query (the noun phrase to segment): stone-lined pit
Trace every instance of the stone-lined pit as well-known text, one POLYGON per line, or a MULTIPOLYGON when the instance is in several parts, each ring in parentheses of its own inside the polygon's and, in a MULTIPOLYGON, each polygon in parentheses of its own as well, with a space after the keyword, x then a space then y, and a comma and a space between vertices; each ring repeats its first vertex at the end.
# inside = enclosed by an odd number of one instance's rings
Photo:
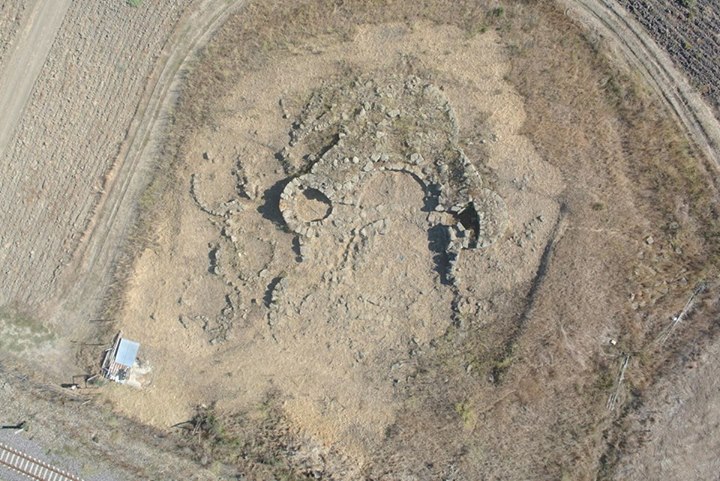
POLYGON ((328 197, 318 190, 313 188, 302 188, 300 194, 296 198, 295 207, 298 218, 306 223, 310 222, 323 220, 329 216, 332 211, 332 205, 328 197))

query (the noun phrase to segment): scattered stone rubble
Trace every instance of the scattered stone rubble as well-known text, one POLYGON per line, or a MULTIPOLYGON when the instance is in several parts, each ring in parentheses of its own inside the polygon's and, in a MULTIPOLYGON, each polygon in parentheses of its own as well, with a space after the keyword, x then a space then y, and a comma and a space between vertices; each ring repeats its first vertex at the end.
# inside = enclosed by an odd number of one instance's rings
POLYGON ((270 309, 268 321, 271 327, 285 314, 284 309, 286 308, 281 302, 284 291, 288 288, 288 279, 284 277, 276 282, 270 295, 269 309, 270 309))
POLYGON ((228 217, 233 212, 241 209, 241 205, 237 199, 232 199, 223 203, 216 208, 214 208, 206 204, 199 193, 200 188, 199 184, 200 184, 199 176, 193 173, 191 176, 190 190, 191 196, 196 205, 204 212, 215 217, 228 217))
POLYGON ((303 238, 333 235, 340 238, 353 227, 343 224, 347 216, 333 216, 336 205, 352 206, 356 204, 358 188, 368 177, 379 171, 400 171, 413 176, 425 189, 428 204, 438 213, 448 212, 452 215, 433 217, 447 227, 450 240, 447 250, 451 265, 455 264, 462 250, 486 248, 502 235, 506 222, 506 209, 503 200, 493 191, 485 187, 481 176, 458 145, 458 127, 454 112, 441 90, 415 76, 402 79, 394 77, 382 82, 371 79, 358 79, 347 85, 326 88, 315 93, 295 123, 289 144, 279 154, 286 172, 293 177, 282 192, 279 206, 288 228, 303 238), (329 204, 326 216, 320 219, 303 219, 295 206, 299 198, 307 189, 319 193, 329 204))
POLYGON ((229 333, 234 323, 236 315, 236 307, 230 295, 226 295, 226 304, 217 315, 212 318, 205 315, 180 316, 178 320, 184 328, 188 328, 190 323, 194 323, 200 326, 207 336, 208 341, 211 345, 226 341, 229 333))
MULTIPOLYGON (((485 184, 478 170, 467 158, 458 142, 458 124, 453 110, 441 89, 415 76, 403 77, 392 76, 381 79, 359 78, 343 85, 329 84, 315 92, 292 125, 289 143, 276 156, 288 178, 276 205, 288 230, 296 235, 294 263, 312 260, 319 262, 330 244, 344 247, 338 265, 328 265, 322 280, 330 285, 337 285, 362 267, 373 247, 374 239, 387 233, 392 226, 386 211, 398 206, 375 205, 371 208, 363 204, 363 188, 373 176, 399 172, 411 176, 423 189, 428 228, 444 230, 446 241, 443 245, 447 280, 455 283, 458 260, 463 250, 488 248, 503 234, 507 219, 504 201, 485 184)), ((261 201, 256 180, 248 176, 242 161, 238 160, 230 172, 234 178, 236 198, 212 206, 203 201, 200 175, 191 176, 190 193, 198 208, 207 214, 220 232, 219 240, 209 244, 209 272, 220 277, 232 290, 231 312, 214 320, 203 319, 203 328, 211 333, 212 342, 223 341, 237 309, 244 320, 249 310, 265 305, 268 324, 274 326, 299 306, 288 306, 282 296, 290 281, 283 275, 271 277, 289 266, 276 259, 277 245, 272 234, 261 229, 250 233, 243 221, 243 205, 261 201), (265 303, 259 302, 257 293, 261 289, 266 293, 265 303)))

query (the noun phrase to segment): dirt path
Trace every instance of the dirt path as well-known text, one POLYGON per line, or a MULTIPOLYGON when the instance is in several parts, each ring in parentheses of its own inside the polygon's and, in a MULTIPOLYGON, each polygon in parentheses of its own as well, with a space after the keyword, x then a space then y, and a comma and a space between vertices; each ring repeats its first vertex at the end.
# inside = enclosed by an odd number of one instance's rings
POLYGON ((5 150, 16 129, 31 94, 37 78, 41 71, 59 28, 71 3, 71 0, 56 0, 49 2, 37 0, 30 5, 30 11, 26 18, 26 22, 17 33, 16 46, 9 54, 6 66, 0 74, 0 112, 2 112, 2 122, 0 122, 0 158, 5 150))
POLYGON ((671 58, 676 66, 688 76, 690 82, 701 94, 703 98, 712 108, 716 118, 720 119, 720 64, 717 60, 720 56, 720 3, 714 0, 694 0, 686 2, 674 0, 614 0, 619 4, 636 20, 671 58))
POLYGON ((148 183, 163 119, 167 115, 175 101, 181 79, 179 73, 188 66, 194 55, 233 9, 242 6, 242 1, 204 0, 196 5, 178 28, 163 52, 163 56, 149 82, 149 87, 132 122, 128 136, 121 149, 118 164, 109 178, 105 189, 106 193, 69 269, 65 285, 59 292, 62 298, 62 307, 60 315, 80 321, 94 315, 101 306, 103 295, 111 281, 113 264, 117 259, 132 223, 138 198, 148 183))
MULTIPOLYGON (((31 90, 27 101, 18 105, 22 112, 0 158, 0 177, 3 187, 0 191, 0 218, 4 228, 0 232, 0 305, 18 306, 37 319, 49 320, 47 309, 39 309, 58 291, 58 285, 102 199, 108 173, 112 172, 135 117, 165 47, 182 19, 190 2, 146 2, 138 9, 113 0, 85 3, 71 2, 61 26, 33 85, 25 87, 31 90)), ((9 76, 26 69, 22 61, 6 71, 9 76)))
POLYGON ((689 138, 693 140, 697 148, 717 166, 720 166, 720 126, 709 108, 703 101, 700 96, 690 85, 687 79, 673 64, 671 59, 652 39, 648 34, 622 7, 612 0, 561 0, 567 7, 567 14, 575 18, 605 39, 609 40, 610 46, 618 53, 617 57, 626 61, 628 67, 642 76, 646 83, 662 101, 684 127, 689 138))

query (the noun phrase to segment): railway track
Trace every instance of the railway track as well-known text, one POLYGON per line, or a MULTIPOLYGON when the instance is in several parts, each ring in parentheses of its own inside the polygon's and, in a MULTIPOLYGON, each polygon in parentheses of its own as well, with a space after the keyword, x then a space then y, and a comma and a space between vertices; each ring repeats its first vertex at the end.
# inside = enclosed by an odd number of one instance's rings
POLYGON ((82 481, 82 479, 25 454, 4 444, 0 443, 0 467, 4 467, 21 474, 33 480, 40 481, 82 481))

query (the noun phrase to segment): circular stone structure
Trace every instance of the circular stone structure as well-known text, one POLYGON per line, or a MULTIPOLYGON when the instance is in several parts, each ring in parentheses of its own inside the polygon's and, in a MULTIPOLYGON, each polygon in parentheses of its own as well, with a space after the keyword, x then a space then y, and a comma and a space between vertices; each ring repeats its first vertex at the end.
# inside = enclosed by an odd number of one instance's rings
POLYGON ((396 171, 410 174, 423 185, 428 203, 437 211, 452 214, 444 217, 450 238, 448 249, 455 260, 461 249, 489 247, 504 233, 507 217, 505 204, 498 194, 486 187, 477 169, 468 159, 458 144, 458 127, 454 111, 440 89, 416 76, 403 78, 391 77, 380 80, 358 78, 348 84, 323 88, 315 92, 294 124, 290 142, 279 154, 286 172, 293 177, 281 194, 279 208, 289 229, 303 237, 317 237, 328 230, 343 231, 342 219, 333 219, 334 206, 337 202, 345 206, 358 206, 361 187, 367 176, 378 171, 396 171))
POLYGON ((319 228, 331 218, 335 191, 332 180, 311 173, 293 179, 285 187, 280 196, 279 208, 288 227, 293 231, 301 235, 310 237, 317 235, 319 228), (317 209, 324 205, 324 212, 317 209))

